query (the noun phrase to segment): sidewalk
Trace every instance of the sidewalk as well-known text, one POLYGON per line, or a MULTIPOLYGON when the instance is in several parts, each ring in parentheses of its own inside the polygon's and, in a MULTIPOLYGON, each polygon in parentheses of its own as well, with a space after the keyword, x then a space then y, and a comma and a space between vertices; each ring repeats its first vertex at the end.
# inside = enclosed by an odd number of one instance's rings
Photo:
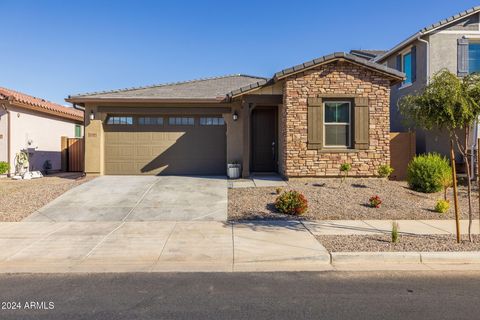
POLYGON ((41 222, 0 223, 0 272, 148 272, 179 271, 200 272, 265 271, 298 271, 302 270, 315 271, 332 269, 329 254, 301 223, 292 221, 276 222, 231 223, 213 222, 61 222, 54 223, 41 222))
MULTIPOLYGON (((34 222, 0 223, 0 273, 30 272, 35 273, 92 272, 217 272, 361 270, 480 270, 480 252, 453 252, 449 253, 401 252, 350 252, 330 253, 316 240, 315 235, 369 234, 391 232, 391 221, 366 220, 362 221, 277 221, 227 222, 210 221, 199 222, 34 222)), ((400 232, 416 234, 454 234, 456 222, 449 220, 415 221, 399 220, 400 232)), ((468 221, 462 221, 462 231, 466 233, 468 221)), ((473 225, 473 232, 478 233, 478 220, 473 225)))

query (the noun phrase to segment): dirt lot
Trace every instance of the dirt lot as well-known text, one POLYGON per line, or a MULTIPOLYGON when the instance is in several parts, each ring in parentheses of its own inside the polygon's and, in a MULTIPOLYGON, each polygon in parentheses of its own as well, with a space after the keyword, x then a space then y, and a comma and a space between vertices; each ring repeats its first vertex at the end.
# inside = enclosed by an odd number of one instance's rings
POLYGON ((47 176, 43 178, 31 180, 13 180, 5 178, 0 180, 0 222, 15 222, 21 220, 70 189, 92 179, 88 177, 82 177, 81 174, 73 173, 64 173, 55 175, 47 176))
POLYGON ((463 235, 462 242, 458 245, 454 235, 400 235, 397 243, 391 243, 391 235, 381 235, 353 235, 317 236, 318 241, 330 252, 388 252, 392 251, 423 252, 436 251, 434 252, 467 251, 480 251, 480 235, 473 235, 473 242, 468 242, 468 235, 463 235))
MULTIPOLYGON (((329 219, 333 220, 344 219, 448 219, 454 218, 452 190, 448 190, 448 197, 451 201, 451 210, 444 215, 433 211, 436 201, 443 198, 443 192, 432 194, 426 194, 413 191, 409 189, 406 182, 389 181, 376 178, 349 178, 344 181, 336 178, 316 179, 289 181, 287 186, 284 190, 294 189, 304 194, 308 201, 309 208, 306 214, 297 219, 329 219), (380 208, 369 208, 368 201, 372 195, 378 195, 383 202, 380 208)), ((228 212, 230 220, 255 219, 293 219, 297 217, 284 215, 276 212, 273 204, 277 196, 274 186, 263 188, 249 188, 229 189, 229 205, 228 212)), ((462 218, 468 218, 468 205, 466 187, 460 185, 459 190, 460 207, 462 218)), ((472 200, 474 216, 478 216, 478 193, 475 185, 472 200)))

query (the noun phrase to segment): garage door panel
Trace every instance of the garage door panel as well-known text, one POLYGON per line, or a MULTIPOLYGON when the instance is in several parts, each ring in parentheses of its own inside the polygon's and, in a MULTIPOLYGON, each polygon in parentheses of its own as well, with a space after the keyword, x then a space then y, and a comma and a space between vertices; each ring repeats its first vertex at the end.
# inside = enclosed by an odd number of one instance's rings
POLYGON ((105 140, 105 170, 107 174, 148 174, 152 175, 161 174, 225 174, 226 160, 226 126, 201 126, 197 116, 194 126, 178 126, 168 125, 168 118, 165 117, 164 125, 150 126, 133 125, 127 126, 116 126, 106 129, 105 140))

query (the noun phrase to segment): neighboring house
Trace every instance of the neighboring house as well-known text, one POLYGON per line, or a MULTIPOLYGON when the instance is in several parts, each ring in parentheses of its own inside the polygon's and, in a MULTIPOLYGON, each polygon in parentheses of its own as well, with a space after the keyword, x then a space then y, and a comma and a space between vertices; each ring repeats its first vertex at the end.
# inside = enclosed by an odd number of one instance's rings
POLYGON ((404 73, 346 53, 336 53, 277 72, 271 79, 244 75, 235 75, 144 87, 69 96, 66 100, 78 108, 85 110, 85 170, 87 174, 225 174, 227 163, 238 162, 242 164, 244 178, 254 172, 278 172, 286 177, 338 176, 341 163, 347 162, 352 164, 351 176, 374 176, 381 164, 389 164, 389 112, 390 86, 404 81, 404 73))
POLYGON ((30 155, 30 170, 43 170, 43 165, 47 159, 52 165, 52 170, 61 170, 61 157, 60 153, 61 143, 61 136, 74 137, 81 137, 83 133, 83 112, 9 89, 0 87, 0 161, 5 161, 11 164, 10 174, 15 172, 15 155, 23 150, 28 151, 30 155))
MULTIPOLYGON (((371 59, 371 61, 379 63, 406 73, 406 80, 392 87, 391 92, 390 111, 391 131, 400 132, 410 130, 402 122, 402 118, 398 111, 397 104, 401 97, 421 91, 426 85, 433 75, 443 69, 447 69, 461 77, 473 72, 480 72, 480 25, 479 21, 480 7, 475 7, 438 22, 419 31, 410 37, 400 42, 390 50, 371 59)), ((438 152, 445 155, 449 155, 449 143, 448 134, 444 132, 416 130, 416 137, 417 153, 432 152, 438 152)))

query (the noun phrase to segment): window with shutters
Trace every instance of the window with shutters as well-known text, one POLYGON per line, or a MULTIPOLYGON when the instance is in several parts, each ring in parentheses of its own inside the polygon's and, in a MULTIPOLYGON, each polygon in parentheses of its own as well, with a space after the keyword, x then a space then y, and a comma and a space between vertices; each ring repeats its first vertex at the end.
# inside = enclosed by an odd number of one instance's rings
POLYGON ((351 103, 348 101, 326 101, 324 104, 324 112, 323 116, 324 122, 323 126, 324 138, 323 144, 325 147, 342 148, 349 148, 351 145, 351 103))
POLYGON ((470 42, 468 45, 468 69, 469 73, 471 73, 480 72, 480 42, 474 43, 476 42, 470 42))

